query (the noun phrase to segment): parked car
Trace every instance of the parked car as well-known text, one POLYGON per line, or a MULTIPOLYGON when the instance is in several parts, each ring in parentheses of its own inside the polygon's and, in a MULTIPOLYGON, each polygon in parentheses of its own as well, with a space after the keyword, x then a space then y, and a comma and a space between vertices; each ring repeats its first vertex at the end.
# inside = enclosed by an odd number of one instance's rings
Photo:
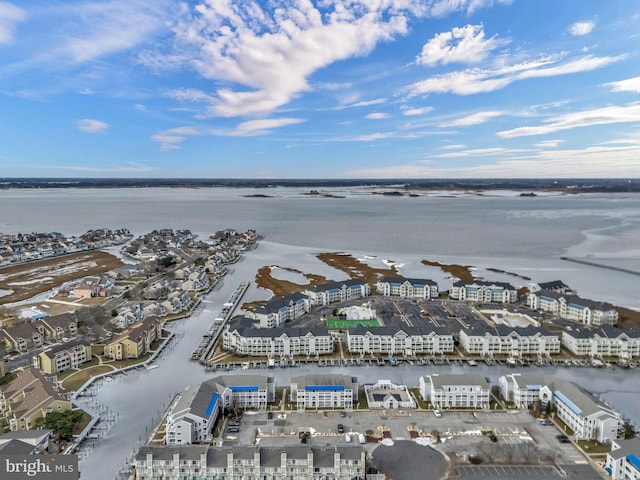
POLYGON ((273 412, 269 411, 271 412, 268 412, 267 417, 269 420, 272 419, 273 419, 273 412))
POLYGON ((433 413, 435 417, 439 418, 442 417, 442 414, 440 410, 438 409, 433 409, 433 413))
POLYGON ((489 435, 490 440, 495 443, 498 440, 496 436, 492 431, 489 435))
POLYGON ((338 424, 338 433, 343 434, 344 432, 344 425, 342 424, 338 424))

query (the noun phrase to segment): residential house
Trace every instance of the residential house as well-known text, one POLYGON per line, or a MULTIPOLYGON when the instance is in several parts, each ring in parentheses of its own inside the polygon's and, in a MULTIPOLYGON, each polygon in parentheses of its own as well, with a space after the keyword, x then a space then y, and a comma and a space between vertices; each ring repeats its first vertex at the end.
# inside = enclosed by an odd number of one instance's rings
POLYGON ((45 453, 48 447, 53 434, 53 430, 47 429, 32 430, 10 431, 0 435, 0 455, 24 455, 45 453))

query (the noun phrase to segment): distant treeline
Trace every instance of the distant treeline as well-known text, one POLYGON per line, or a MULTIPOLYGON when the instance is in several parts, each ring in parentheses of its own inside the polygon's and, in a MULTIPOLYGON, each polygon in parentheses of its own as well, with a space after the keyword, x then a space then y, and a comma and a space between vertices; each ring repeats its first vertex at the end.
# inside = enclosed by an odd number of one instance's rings
POLYGON ((359 187, 363 186, 392 187, 396 190, 408 189, 475 190, 506 189, 527 191, 536 190, 565 191, 571 193, 598 192, 640 192, 640 179, 474 179, 302 179, 205 179, 171 178, 159 179, 123 178, 0 178, 0 189, 21 188, 152 188, 156 187, 187 188, 226 187, 247 188, 296 187, 306 188, 331 187, 359 187))

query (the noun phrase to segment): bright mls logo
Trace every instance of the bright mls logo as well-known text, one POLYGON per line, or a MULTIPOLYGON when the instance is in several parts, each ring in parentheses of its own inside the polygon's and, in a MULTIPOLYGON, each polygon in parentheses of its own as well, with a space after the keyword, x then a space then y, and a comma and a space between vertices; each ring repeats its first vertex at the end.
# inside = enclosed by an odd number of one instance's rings
POLYGON ((31 479, 40 480, 76 480, 79 478, 78 471, 78 458, 74 455, 0 455, 0 479, 5 480, 27 480, 31 479))

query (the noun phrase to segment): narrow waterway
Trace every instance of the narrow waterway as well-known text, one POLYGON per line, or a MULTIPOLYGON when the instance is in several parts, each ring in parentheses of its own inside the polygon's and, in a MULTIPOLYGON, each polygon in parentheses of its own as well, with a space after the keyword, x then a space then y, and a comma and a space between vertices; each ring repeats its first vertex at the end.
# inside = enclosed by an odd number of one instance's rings
MULTIPOLYGON (((252 280, 260 266, 282 264, 288 266, 292 265, 292 252, 261 244, 257 249, 246 254, 240 262, 231 266, 231 271, 224 279, 221 286, 206 296, 192 317, 175 322, 171 326, 181 337, 157 360, 160 367, 116 376, 113 381, 100 383, 93 397, 87 397, 85 401, 97 403, 107 407, 115 418, 115 423, 101 439, 86 442, 84 456, 80 464, 81 478, 92 480, 113 480, 125 462, 129 461, 149 435, 173 397, 188 386, 216 375, 206 371, 199 363, 191 361, 190 356, 201 340, 201 335, 208 329, 224 303, 242 281, 252 280)), ((278 385, 287 386, 292 376, 321 371, 323 373, 349 373, 357 377, 360 384, 375 382, 379 379, 387 379, 400 384, 417 386, 419 377, 433 372, 450 373, 481 373, 497 384, 498 376, 517 371, 505 366, 488 366, 481 364, 476 367, 448 366, 432 366, 426 367, 403 365, 395 367, 361 366, 348 369, 342 368, 307 366, 283 369, 231 371, 232 374, 263 374, 275 377, 278 385)), ((532 367, 522 372, 552 374, 573 381, 590 390, 636 423, 640 420, 640 406, 637 401, 640 390, 638 370, 577 368, 532 367)), ((302 271, 318 273, 334 279, 344 278, 309 254, 305 249, 295 252, 295 266, 302 271)), ((247 294, 246 301, 269 296, 267 292, 260 291, 252 284, 247 294)))

